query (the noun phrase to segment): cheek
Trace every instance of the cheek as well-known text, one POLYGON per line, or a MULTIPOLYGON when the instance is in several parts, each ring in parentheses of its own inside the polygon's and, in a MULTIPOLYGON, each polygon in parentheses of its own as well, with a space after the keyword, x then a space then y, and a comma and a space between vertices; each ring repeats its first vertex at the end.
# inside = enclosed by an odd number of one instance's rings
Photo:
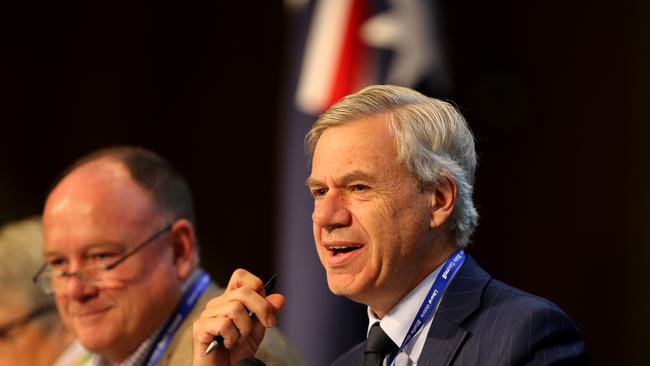
POLYGON ((169 262, 162 262, 161 258, 159 264, 145 272, 137 280, 130 283, 125 287, 114 292, 104 294, 110 298, 114 298, 120 310, 124 312, 125 316, 136 317, 141 314, 146 314, 153 309, 159 309, 157 305, 162 299, 169 298, 176 288, 180 292, 181 282, 177 277, 173 265, 169 262), (150 296, 141 296, 146 293, 150 296))
POLYGON ((68 320, 68 313, 67 308, 68 302, 67 298, 63 296, 55 295, 55 298, 54 298, 58 313, 66 324, 67 326, 68 320))
POLYGON ((400 210, 393 208, 383 207, 376 210, 373 214, 366 216, 366 220, 362 224, 362 228, 370 238, 372 245, 372 253, 376 260, 380 260, 386 264, 398 261, 409 253, 413 244, 411 236, 415 232, 419 232, 422 225, 419 221, 416 225, 409 213, 410 211, 408 207, 400 210))
POLYGON ((319 252, 321 249, 320 245, 321 241, 321 232, 322 232, 321 228, 314 224, 312 228, 312 229, 314 244, 316 247, 319 252))
POLYGON ((326 250, 320 245, 321 239, 320 235, 320 231, 314 224, 313 231, 313 236, 315 249, 320 261, 323 266, 326 266, 325 260, 326 256, 326 250))
POLYGON ((389 251, 394 245, 397 238, 399 237, 396 228, 398 229, 399 222, 397 218, 385 209, 378 209, 359 215, 359 225, 364 235, 370 239, 373 247, 373 252, 380 252, 378 253, 389 251))
POLYGON ((320 241, 320 231, 319 227, 315 224, 313 224, 312 229, 315 244, 318 244, 320 241))

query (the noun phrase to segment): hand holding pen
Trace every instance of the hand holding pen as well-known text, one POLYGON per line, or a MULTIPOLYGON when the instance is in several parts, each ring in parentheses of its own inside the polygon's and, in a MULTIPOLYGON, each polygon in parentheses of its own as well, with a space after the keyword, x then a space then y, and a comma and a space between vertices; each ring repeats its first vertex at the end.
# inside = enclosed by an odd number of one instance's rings
POLYGON ((284 304, 284 296, 277 294, 266 295, 271 292, 275 281, 275 274, 264 286, 261 280, 249 272, 240 269, 234 272, 223 295, 212 299, 208 304, 198 320, 194 322, 193 331, 193 366, 216 365, 234 365, 240 360, 254 355, 264 337, 265 329, 273 326, 277 323, 276 314, 284 304), (215 351, 208 352, 208 347, 215 351))

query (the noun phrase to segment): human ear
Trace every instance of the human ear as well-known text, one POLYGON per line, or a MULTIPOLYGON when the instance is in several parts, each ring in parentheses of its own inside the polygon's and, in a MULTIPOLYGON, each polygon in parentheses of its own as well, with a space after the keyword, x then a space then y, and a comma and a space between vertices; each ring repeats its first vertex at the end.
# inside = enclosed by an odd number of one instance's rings
POLYGON ((180 280, 185 280, 190 274, 194 267, 196 238, 195 239, 194 225, 187 219, 178 219, 173 225, 171 231, 173 254, 173 262, 177 275, 180 280))
POLYGON ((431 207, 430 228, 439 228, 446 222, 451 215, 453 211, 456 199, 457 191, 457 187, 455 181, 447 175, 443 175, 431 193, 431 207))

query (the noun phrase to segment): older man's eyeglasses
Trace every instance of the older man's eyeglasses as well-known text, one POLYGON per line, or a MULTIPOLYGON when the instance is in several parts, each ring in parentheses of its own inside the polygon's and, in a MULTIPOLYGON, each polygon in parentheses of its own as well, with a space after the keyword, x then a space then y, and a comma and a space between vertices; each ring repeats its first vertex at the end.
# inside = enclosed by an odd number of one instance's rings
POLYGON ((119 258, 109 263, 93 263, 80 268, 74 272, 68 272, 64 270, 60 270, 52 269, 49 263, 44 263, 38 272, 32 278, 33 282, 47 294, 53 294, 64 288, 71 277, 76 277, 85 284, 97 285, 110 278, 110 271, 143 248, 149 243, 153 242, 164 234, 171 230, 174 222, 168 224, 119 258))

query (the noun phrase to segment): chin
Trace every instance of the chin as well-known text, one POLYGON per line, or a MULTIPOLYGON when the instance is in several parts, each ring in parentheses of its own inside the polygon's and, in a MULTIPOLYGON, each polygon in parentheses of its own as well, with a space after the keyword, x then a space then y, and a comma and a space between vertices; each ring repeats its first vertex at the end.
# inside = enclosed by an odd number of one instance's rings
POLYGON ((113 336, 113 331, 104 327, 99 327, 95 330, 94 327, 85 327, 82 329, 76 329, 75 333, 79 341, 83 346, 83 347, 92 352, 100 353, 104 350, 111 347, 117 337, 113 336))
POLYGON ((336 275, 328 273, 327 276, 328 286, 330 290, 334 295, 347 297, 355 301, 357 301, 353 299, 359 294, 360 290, 355 282, 355 276, 345 275, 340 274, 336 275))
POLYGON ((80 336, 79 339, 80 343, 87 349, 91 351, 96 352, 103 350, 109 347, 111 343, 112 343, 110 339, 107 339, 106 334, 91 334, 93 335, 80 336))

